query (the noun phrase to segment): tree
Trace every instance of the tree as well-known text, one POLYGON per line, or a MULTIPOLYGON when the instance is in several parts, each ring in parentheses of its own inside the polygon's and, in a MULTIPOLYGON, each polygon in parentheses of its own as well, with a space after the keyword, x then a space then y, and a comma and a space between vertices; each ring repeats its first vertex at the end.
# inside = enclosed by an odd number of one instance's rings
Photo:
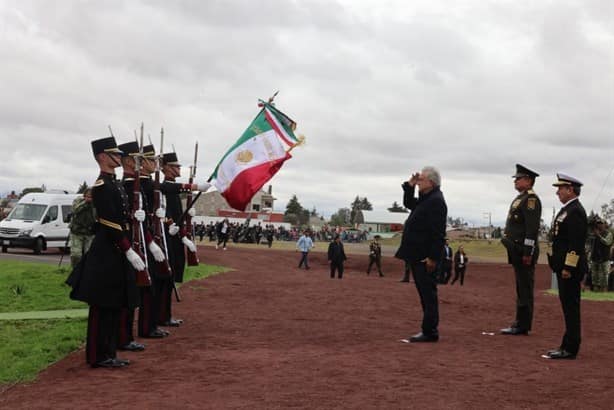
POLYGON ((614 199, 611 199, 609 204, 607 203, 602 205, 601 208, 602 209, 601 216, 607 221, 610 226, 614 223, 614 199))
MULTIPOLYGON (((284 214, 284 221, 289 223, 293 225, 297 225, 301 224, 301 220, 304 219, 304 211, 296 196, 297 195, 293 195, 287 205, 286 210, 284 214)), ((306 212, 309 214, 309 211, 306 212)))
POLYGON ((86 181, 82 181, 84 182, 78 187, 77 193, 79 194, 83 194, 86 190, 88 187, 88 185, 86 181))
POLYGON ((350 222, 353 225, 357 223, 362 223, 363 221, 361 210, 372 210, 373 208, 371 204, 366 197, 361 199, 358 195, 354 200, 351 205, 350 222))
POLYGON ((390 212, 401 213, 406 213, 409 211, 404 207, 400 206, 396 201, 394 201, 391 207, 386 209, 390 212))
POLYGON ((32 187, 24 188, 20 195, 19 194, 19 198, 21 198, 27 194, 29 193, 36 192, 44 192, 44 185, 41 187, 32 187))
POLYGON ((336 213, 332 215, 330 220, 330 224, 334 226, 347 226, 350 222, 350 214, 351 212, 349 208, 340 208, 336 213))
POLYGON ((314 206, 310 213, 310 216, 318 216, 317 210, 316 210, 315 206, 314 206))

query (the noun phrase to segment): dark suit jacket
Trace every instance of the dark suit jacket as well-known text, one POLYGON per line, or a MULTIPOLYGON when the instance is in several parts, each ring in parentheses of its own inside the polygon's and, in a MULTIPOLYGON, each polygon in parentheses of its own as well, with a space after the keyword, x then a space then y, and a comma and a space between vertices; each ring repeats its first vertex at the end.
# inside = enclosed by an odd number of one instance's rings
POLYGON ((404 206, 412 211, 406 221, 400 246, 395 256, 408 262, 417 262, 428 257, 439 262, 442 258, 445 239, 447 216, 447 207, 442 193, 438 186, 425 195, 414 198, 414 187, 405 182, 402 186, 404 191, 404 206))
POLYGON ((334 263, 340 264, 347 259, 344 250, 343 243, 341 242, 332 241, 329 245, 328 250, 328 260, 334 263))
POLYGON ((585 210, 577 198, 569 203, 561 209, 555 218, 552 232, 553 236, 552 255, 548 257, 550 266, 553 271, 560 274, 563 269, 569 270, 572 275, 581 279, 588 269, 587 265, 585 249, 585 244, 587 237, 587 218, 585 210))
POLYGON ((455 271, 466 268, 468 261, 469 260, 466 254, 464 254, 464 261, 463 266, 460 266, 460 253, 458 250, 454 255, 454 263, 455 271))

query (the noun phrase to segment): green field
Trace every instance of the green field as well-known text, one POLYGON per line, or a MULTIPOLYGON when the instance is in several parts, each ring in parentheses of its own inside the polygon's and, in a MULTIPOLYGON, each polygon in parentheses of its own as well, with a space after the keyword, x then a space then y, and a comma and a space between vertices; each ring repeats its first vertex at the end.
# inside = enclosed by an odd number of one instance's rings
MULTIPOLYGON (((69 273, 65 268, 59 268, 53 265, 2 260, 0 264, 0 314, 27 315, 34 317, 48 316, 58 310, 66 310, 66 313, 59 312, 60 319, 0 320, 0 384, 33 380, 39 371, 80 347, 84 342, 87 322, 85 317, 87 304, 70 300, 68 296, 70 288, 63 283, 69 273), (75 313, 75 318, 67 317, 71 311, 75 313)), ((185 275, 185 282, 195 279, 204 278, 228 270, 224 267, 202 264, 196 267, 187 267, 185 275)))

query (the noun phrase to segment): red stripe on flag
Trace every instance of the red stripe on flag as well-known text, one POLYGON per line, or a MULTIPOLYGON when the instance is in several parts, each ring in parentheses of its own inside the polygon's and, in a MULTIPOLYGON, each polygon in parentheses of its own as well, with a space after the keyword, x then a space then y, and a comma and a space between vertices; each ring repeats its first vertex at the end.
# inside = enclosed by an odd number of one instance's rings
POLYGON ((256 192, 279 171, 285 161, 292 157, 290 153, 286 153, 285 157, 258 165, 254 167, 246 169, 235 176, 226 191, 223 192, 222 195, 231 207, 240 211, 244 211, 256 192))
POLYGON ((273 118, 272 117, 268 110, 265 109, 265 114, 267 121, 275 131, 277 134, 287 145, 292 146, 295 144, 293 143, 287 139, 284 133, 278 126, 277 121, 273 118))

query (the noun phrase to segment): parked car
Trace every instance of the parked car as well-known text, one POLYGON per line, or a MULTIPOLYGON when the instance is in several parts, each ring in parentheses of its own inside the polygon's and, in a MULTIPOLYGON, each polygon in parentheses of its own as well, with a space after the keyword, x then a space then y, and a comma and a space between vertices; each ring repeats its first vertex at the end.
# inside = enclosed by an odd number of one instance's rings
POLYGON ((68 252, 67 241, 69 234, 68 224, 72 213, 72 204, 75 198, 79 197, 79 194, 58 193, 30 193, 23 196, 4 220, 0 221, 0 242, 3 254, 7 252, 8 248, 23 248, 32 249, 35 254, 39 254, 44 250, 53 247, 61 248, 64 252, 68 252))

